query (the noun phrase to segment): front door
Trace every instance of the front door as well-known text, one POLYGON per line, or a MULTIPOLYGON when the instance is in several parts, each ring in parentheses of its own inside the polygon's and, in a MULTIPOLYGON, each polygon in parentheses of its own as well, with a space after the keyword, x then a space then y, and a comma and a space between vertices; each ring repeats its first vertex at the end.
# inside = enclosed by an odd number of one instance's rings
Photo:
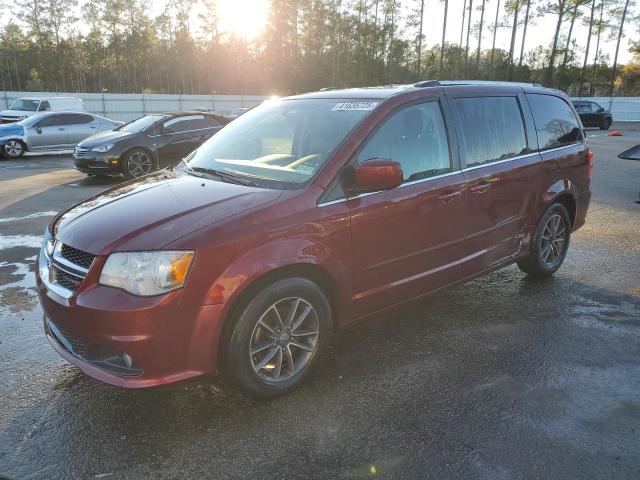
POLYGON ((65 114, 54 114, 47 116, 29 128, 28 137, 29 135, 29 148, 32 150, 37 150, 58 149, 67 147, 68 143, 67 130, 67 120, 65 114))
POLYGON ((531 114, 526 103, 521 107, 524 98, 515 93, 501 96, 481 96, 452 98, 451 102, 455 115, 459 138, 460 156, 467 185, 466 207, 469 214, 467 225, 467 242, 471 251, 469 260, 466 264, 466 275, 472 275, 514 257, 519 251, 524 239, 524 232, 539 195, 541 159, 537 151, 537 144, 531 114), (525 126, 525 118, 530 126, 525 126))
POLYGON ((372 158, 384 158, 397 161, 402 165, 404 183, 395 189, 359 195, 347 201, 351 211, 353 253, 355 265, 354 282, 356 308, 361 316, 415 297, 453 282, 459 278, 458 267, 460 261, 465 255, 465 179, 458 166, 457 156, 449 142, 441 104, 438 98, 403 107, 391 114, 367 140, 357 155, 356 163, 372 158))
POLYGON ((204 131, 204 116, 196 114, 174 117, 164 121, 156 133, 156 145, 159 168, 163 168, 177 163, 194 149, 207 138, 208 132, 204 131))

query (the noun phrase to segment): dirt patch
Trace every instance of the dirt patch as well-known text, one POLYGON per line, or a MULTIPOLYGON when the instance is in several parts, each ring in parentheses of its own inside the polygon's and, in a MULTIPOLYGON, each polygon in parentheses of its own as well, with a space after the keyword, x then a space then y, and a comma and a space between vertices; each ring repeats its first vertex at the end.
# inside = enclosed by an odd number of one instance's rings
POLYGON ((34 290, 22 287, 8 287, 0 293, 0 304, 8 308, 10 312, 16 314, 33 310, 37 305, 37 299, 34 290))

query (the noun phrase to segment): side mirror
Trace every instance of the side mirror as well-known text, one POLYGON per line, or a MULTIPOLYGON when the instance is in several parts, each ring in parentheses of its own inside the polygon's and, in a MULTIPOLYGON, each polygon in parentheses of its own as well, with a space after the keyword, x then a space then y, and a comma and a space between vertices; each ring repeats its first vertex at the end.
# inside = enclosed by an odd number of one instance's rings
POLYGON ((36 131, 38 134, 42 134, 42 130, 41 127, 37 126, 39 127, 36 127, 36 131))
POLYGON ((160 133, 162 134, 160 135, 167 135, 175 133, 175 131, 173 128, 169 127, 161 127, 160 133))
POLYGON ((606 110, 602 107, 601 107, 596 110, 600 113, 604 112, 606 110))
POLYGON ((399 162, 387 159, 372 158, 364 161, 355 168, 354 179, 354 190, 360 193, 373 191, 388 190, 401 185, 403 178, 403 172, 399 162))

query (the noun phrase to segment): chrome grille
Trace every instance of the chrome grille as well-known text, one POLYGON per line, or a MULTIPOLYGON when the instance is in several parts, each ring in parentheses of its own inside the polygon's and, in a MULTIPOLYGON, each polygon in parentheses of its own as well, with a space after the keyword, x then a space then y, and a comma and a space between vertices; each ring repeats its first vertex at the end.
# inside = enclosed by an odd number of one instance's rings
POLYGON ((82 251, 68 245, 63 244, 61 249, 61 253, 63 257, 69 261, 86 269, 90 267, 92 263, 95 258, 95 255, 82 251))
POLYGON ((52 245, 48 253, 47 249, 43 249, 42 253, 46 262, 46 275, 41 273, 43 280, 49 288, 65 298, 70 298, 80 286, 86 275, 96 255, 85 252, 57 241, 51 239, 52 245))
POLYGON ((90 149, 86 147, 75 146, 74 155, 77 159, 78 158, 85 156, 86 154, 90 149))

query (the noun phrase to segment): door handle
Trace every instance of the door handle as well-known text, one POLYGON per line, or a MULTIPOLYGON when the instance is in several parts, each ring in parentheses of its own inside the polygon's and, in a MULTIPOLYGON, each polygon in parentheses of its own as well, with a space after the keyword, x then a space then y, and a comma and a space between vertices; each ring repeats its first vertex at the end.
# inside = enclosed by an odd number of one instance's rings
POLYGON ((60 131, 64 131, 65 129, 61 127, 57 129, 60 131))
POLYGON ((90 126, 91 129, 95 129, 98 127, 96 126, 90 126))
POLYGON ((492 185, 500 180, 496 177, 492 178, 486 179, 481 180, 474 184, 470 186, 469 191, 473 193, 477 193, 480 194, 484 193, 491 188, 492 185))
POLYGON ((461 190, 457 190, 455 191, 443 194, 439 196, 438 195, 438 200, 442 203, 446 204, 451 202, 456 198, 462 195, 463 191, 461 190))

